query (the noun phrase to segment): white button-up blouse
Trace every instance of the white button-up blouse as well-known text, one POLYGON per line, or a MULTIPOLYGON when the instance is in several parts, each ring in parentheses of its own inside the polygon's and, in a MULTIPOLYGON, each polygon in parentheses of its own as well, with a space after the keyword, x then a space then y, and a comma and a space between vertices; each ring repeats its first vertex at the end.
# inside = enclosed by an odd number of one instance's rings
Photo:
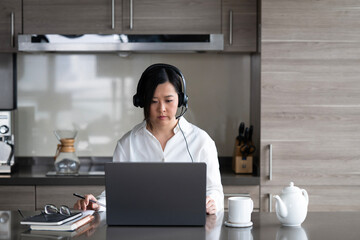
MULTIPOLYGON (((217 212, 223 210, 224 204, 224 200, 223 189, 221 181, 217 151, 214 141, 210 137, 205 131, 188 122, 184 117, 180 117, 178 125, 174 129, 174 136, 167 141, 164 151, 159 141, 155 138, 151 132, 147 130, 145 121, 135 126, 132 130, 127 133, 118 141, 113 157, 113 162, 193 162, 205 162, 207 165, 206 195, 210 197, 215 201, 217 212), (181 129, 185 135, 182 134, 181 129), (187 144, 189 151, 188 153, 187 144)), ((105 203, 105 191, 98 198, 100 202, 105 203)))

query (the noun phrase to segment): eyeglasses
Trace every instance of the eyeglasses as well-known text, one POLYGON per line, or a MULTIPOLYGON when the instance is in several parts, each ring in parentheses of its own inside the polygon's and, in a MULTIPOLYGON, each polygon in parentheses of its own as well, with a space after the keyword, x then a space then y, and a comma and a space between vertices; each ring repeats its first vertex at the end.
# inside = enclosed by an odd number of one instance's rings
POLYGON ((71 211, 70 211, 69 207, 68 207, 64 205, 60 206, 59 210, 55 205, 51 204, 46 204, 48 205, 45 205, 44 209, 44 213, 47 214, 54 214, 59 213, 66 216, 70 216, 71 215, 71 211))

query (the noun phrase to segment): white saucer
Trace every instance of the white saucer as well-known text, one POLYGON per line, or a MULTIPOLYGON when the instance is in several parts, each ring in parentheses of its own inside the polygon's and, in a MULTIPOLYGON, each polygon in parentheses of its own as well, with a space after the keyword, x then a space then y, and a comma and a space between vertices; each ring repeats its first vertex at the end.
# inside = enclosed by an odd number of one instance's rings
POLYGON ((251 222, 245 223, 232 223, 227 221, 226 220, 224 224, 229 227, 249 227, 253 225, 253 222, 249 221, 251 222))

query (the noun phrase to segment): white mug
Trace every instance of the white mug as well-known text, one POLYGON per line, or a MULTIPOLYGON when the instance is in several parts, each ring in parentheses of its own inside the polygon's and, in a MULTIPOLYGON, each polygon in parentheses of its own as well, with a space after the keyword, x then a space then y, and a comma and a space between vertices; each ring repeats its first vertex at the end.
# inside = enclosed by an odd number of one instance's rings
POLYGON ((228 221, 229 223, 242 224, 246 224, 251 222, 251 214, 253 211, 253 202, 251 198, 249 197, 232 197, 228 198, 228 221))

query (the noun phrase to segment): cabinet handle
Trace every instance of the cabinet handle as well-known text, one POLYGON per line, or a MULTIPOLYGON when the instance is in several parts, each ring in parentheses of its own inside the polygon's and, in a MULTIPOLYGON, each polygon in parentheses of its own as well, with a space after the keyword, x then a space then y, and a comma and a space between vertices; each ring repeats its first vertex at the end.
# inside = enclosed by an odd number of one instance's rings
POLYGON ((232 193, 228 194, 224 194, 224 197, 250 197, 250 194, 248 193, 232 193))
POLYGON ((268 196, 269 200, 268 201, 268 205, 269 203, 268 208, 269 212, 272 212, 272 194, 269 193, 268 196))
POLYGON ((112 10, 111 8, 112 14, 111 20, 112 22, 112 29, 115 29, 115 0, 112 0, 112 10))
POLYGON ((10 34, 11 40, 10 38, 11 47, 15 47, 15 31, 14 27, 15 29, 14 23, 15 25, 14 20, 15 22, 14 18, 15 20, 14 12, 11 12, 10 19, 11 17, 11 36, 10 34))
POLYGON ((269 180, 272 180, 272 144, 269 144, 269 180))
POLYGON ((230 10, 229 15, 229 45, 232 45, 233 39, 233 12, 234 11, 230 10))
POLYGON ((130 0, 130 30, 134 29, 133 28, 133 0, 130 0))

